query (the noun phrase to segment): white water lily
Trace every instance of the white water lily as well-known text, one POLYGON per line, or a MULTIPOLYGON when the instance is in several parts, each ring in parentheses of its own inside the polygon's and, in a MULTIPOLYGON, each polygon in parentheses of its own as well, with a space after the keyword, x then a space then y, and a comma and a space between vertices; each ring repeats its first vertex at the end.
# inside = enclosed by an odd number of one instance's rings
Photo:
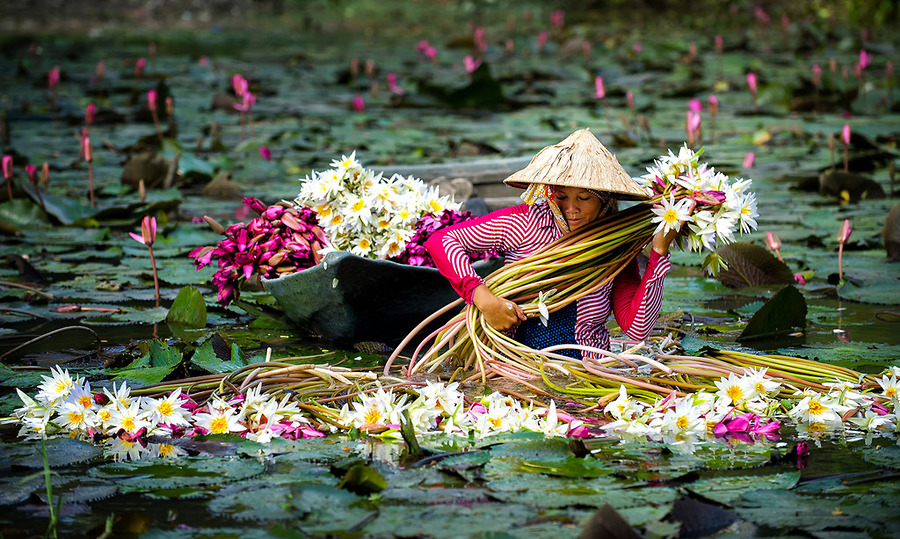
POLYGON ((658 208, 654 207, 651 211, 656 215, 651 222, 659 223, 653 234, 661 233, 666 234, 670 231, 680 231, 682 223, 690 218, 689 209, 690 205, 690 201, 686 199, 682 199, 676 202, 671 192, 668 199, 663 198, 661 203, 662 207, 658 208))
POLYGON ((538 296, 535 303, 539 312, 539 318, 542 324, 546 327, 548 324, 550 313, 546 303, 552 295, 556 293, 557 289, 552 289, 547 292, 539 291, 538 296))

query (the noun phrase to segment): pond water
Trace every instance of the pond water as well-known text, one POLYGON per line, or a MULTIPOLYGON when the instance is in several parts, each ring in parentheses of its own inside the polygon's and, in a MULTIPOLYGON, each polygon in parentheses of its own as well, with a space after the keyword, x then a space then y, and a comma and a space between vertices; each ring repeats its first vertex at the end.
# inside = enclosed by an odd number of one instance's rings
MULTIPOLYGON (((143 342, 161 337, 176 346, 197 338, 168 328, 165 309, 156 309, 146 247, 128 238, 144 215, 156 215, 161 225, 154 251, 160 266, 162 305, 169 305, 184 285, 205 293, 209 332, 217 331, 250 358, 308 355, 330 345, 280 322, 277 308, 264 291, 243 294, 249 308, 217 306, 209 267, 197 272, 186 253, 218 239, 199 218, 208 214, 224 224, 250 219, 241 209, 240 194, 273 203, 297 196, 299 179, 352 151, 370 169, 528 156, 580 127, 590 127, 635 177, 667 148, 677 151, 686 138, 684 120, 690 98, 702 100, 704 160, 731 175, 752 177, 759 202, 759 230, 739 239, 764 246, 766 232, 778 233, 787 266, 805 276, 806 328, 793 337, 736 342, 747 321, 781 286, 731 288, 701 273, 696 253, 674 253, 662 312, 688 329, 681 343, 688 352, 714 348, 807 357, 873 374, 900 363, 898 265, 887 261, 881 234, 888 211, 897 204, 892 175, 900 123, 888 66, 898 60, 896 36, 853 11, 807 11, 802 4, 764 23, 750 4, 736 3, 732 17, 717 8, 661 17, 641 12, 640 21, 598 10, 567 10, 563 27, 550 26, 551 7, 543 3, 449 2, 374 7, 374 3, 323 3, 278 17, 253 11, 215 25, 172 20, 168 29, 112 24, 50 33, 21 27, 0 38, 3 154, 15 156, 16 186, 26 185, 24 164, 50 164, 49 221, 23 191, 0 207, 3 236, 0 281, 29 282, 53 299, 20 288, 0 287, 0 354, 51 330, 79 324, 96 332, 101 351, 88 331, 66 332, 3 357, 0 416, 20 405, 13 387, 33 393, 40 378, 8 367, 66 365, 75 370, 129 362, 143 342), (179 181, 170 189, 150 188, 146 202, 120 181, 127 158, 158 146, 145 99, 150 88, 173 97, 177 133, 160 150, 168 160, 180 152, 179 181), (499 101, 472 88, 462 62, 473 46, 470 23, 486 28, 485 60, 503 95, 499 101), (844 166, 843 125, 852 129, 847 168, 874 181, 887 196, 856 197, 856 185, 820 193, 819 173, 844 166), (250 80, 258 99, 245 130, 236 112, 211 106, 238 72, 250 80), (100 213, 87 206, 88 168, 78 154, 87 103, 99 109, 90 131, 100 213), (837 235, 844 218, 854 230, 841 259, 846 283, 837 286, 837 235), (231 173, 230 197, 212 197, 203 190, 221 172, 231 173), (424 39, 437 48, 437 61, 424 60, 416 45, 424 39), (68 304, 126 312, 91 310, 65 314, 52 309, 68 304), (853 75, 862 48, 872 57, 861 78, 853 75), (55 91, 47 89, 47 73, 57 64, 62 73, 55 91), (758 94, 747 91, 746 72, 759 76, 758 94), (395 73, 404 95, 388 90, 387 73, 395 73), (594 97, 597 75, 607 84, 603 102, 594 97), (821 87, 814 93, 812 66, 822 67, 821 87), (138 58, 147 60, 143 75, 134 77, 138 58), (718 114, 709 112, 710 94, 718 97, 718 114), (722 54, 716 53, 715 34, 724 36, 722 54), (360 62, 360 75, 349 75, 353 60, 360 62)), ((277 445, 273 455, 260 456, 258 447, 230 439, 191 449, 206 456, 175 470, 157 470, 154 484, 140 468, 116 468, 94 454, 54 466, 56 494, 63 493, 62 535, 101 529, 112 513, 122 520, 119 532, 162 537, 201 536, 200 528, 223 528, 209 536, 326 535, 359 536, 400 535, 545 537, 578 536, 598 507, 608 503, 647 536, 675 535, 679 527, 664 518, 681 499, 703 500, 704 517, 693 535, 708 535, 731 523, 730 535, 892 536, 897 533, 896 435, 845 433, 812 438, 784 427, 780 442, 708 446, 688 455, 656 443, 618 445, 606 439, 585 442, 595 458, 573 464, 577 452, 562 442, 526 435, 451 445, 441 438, 421 442, 434 451, 485 449, 418 468, 395 467, 397 444, 332 437, 277 445), (375 457, 370 466, 387 480, 388 489, 372 495, 335 488, 349 459, 375 457), (781 458, 800 439, 814 446, 806 463, 781 458), (729 517, 714 512, 715 503, 728 507, 729 517)), ((0 506, 0 532, 11 537, 43 533, 47 520, 40 482, 23 487, 18 481, 38 469, 21 461, 36 445, 17 442, 16 429, 2 426, 0 464, 9 493, 0 506)), ((377 366, 384 356, 346 350, 355 367, 377 366)))

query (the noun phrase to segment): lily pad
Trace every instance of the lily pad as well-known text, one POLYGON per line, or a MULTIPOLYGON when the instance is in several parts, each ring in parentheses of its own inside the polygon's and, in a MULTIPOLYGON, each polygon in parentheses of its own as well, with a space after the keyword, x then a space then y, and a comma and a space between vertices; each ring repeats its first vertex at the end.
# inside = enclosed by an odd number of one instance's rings
POLYGON ((780 291, 761 307, 751 319, 737 340, 742 341, 785 334, 792 331, 805 328, 807 311, 806 302, 802 294, 792 285, 788 285, 780 291))
POLYGON ((217 486, 256 476, 265 471, 265 466, 257 460, 204 457, 182 457, 177 460, 161 459, 153 459, 111 463, 91 469, 89 473, 93 477, 117 480, 122 492, 139 492, 190 486, 217 486))

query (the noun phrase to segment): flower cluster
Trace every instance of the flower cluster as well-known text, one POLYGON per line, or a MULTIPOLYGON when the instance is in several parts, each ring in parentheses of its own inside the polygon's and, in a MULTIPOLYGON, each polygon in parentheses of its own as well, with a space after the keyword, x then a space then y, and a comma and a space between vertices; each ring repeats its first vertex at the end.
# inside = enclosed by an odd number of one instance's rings
POLYGON ((282 274, 291 273, 314 266, 321 260, 320 251, 329 244, 314 212, 308 208, 296 208, 278 204, 267 207, 257 199, 245 198, 243 203, 261 216, 246 223, 234 224, 223 231, 225 238, 214 247, 208 246, 195 249, 188 255, 193 258, 198 270, 211 263, 213 258, 218 258, 219 269, 211 279, 218 289, 218 301, 225 306, 238 297, 242 283, 256 277, 274 278, 282 274))
MULTIPOLYGON (((427 251, 424 246, 427 239, 438 230, 460 223, 468 221, 474 218, 469 212, 461 212, 456 210, 448 209, 437 216, 430 213, 425 214, 417 221, 414 233, 406 242, 403 252, 398 256, 389 259, 395 262, 416 266, 436 267, 434 261, 427 251)), ((469 255, 471 261, 493 258, 498 254, 491 252, 474 252, 469 255)))
POLYGON ((398 437, 404 412, 408 412, 415 432, 420 435, 441 434, 479 439, 503 433, 512 433, 524 430, 543 433, 548 436, 565 436, 580 437, 588 435, 588 428, 584 422, 557 410, 552 399, 548 407, 525 406, 517 400, 496 392, 472 402, 467 400, 455 382, 448 384, 429 382, 418 390, 418 397, 410 401, 407 394, 398 395, 380 388, 369 394, 360 394, 360 400, 343 406, 340 412, 340 422, 348 428, 379 431, 382 437, 398 437))
MULTIPOLYGON (((497 392, 472 400, 459 391, 459 384, 430 382, 412 392, 408 387, 397 391, 380 388, 363 391, 339 410, 316 406, 318 413, 333 417, 331 430, 354 429, 387 438, 399 438, 401 425, 407 414, 416 435, 446 435, 477 439, 521 431, 539 432, 549 437, 588 437, 609 434, 627 440, 652 440, 664 442, 681 451, 692 452, 696 443, 716 439, 731 443, 778 439, 782 419, 791 421, 801 434, 817 435, 826 432, 843 430, 871 437, 879 433, 898 432, 900 400, 900 367, 894 367, 876 379, 881 390, 848 383, 826 383, 827 392, 795 391, 786 414, 781 412, 788 401, 779 401, 779 395, 792 390, 769 378, 766 369, 752 370, 742 375, 732 374, 715 382, 716 392, 700 391, 680 397, 672 394, 651 405, 629 395, 624 387, 602 407, 604 416, 573 416, 557 410, 554 400, 545 407, 528 404, 497 392)), ((125 383, 95 393, 83 378, 73 379, 67 371, 56 366, 40 385, 34 399, 17 389, 24 406, 6 421, 22 425, 18 435, 33 438, 61 433, 106 443, 110 454, 117 459, 134 459, 152 456, 177 456, 184 453, 176 444, 150 443, 150 436, 174 438, 204 434, 236 434, 264 444, 277 437, 292 439, 326 436, 303 413, 290 394, 262 393, 257 386, 226 401, 215 397, 201 406, 178 388, 162 398, 134 397, 125 383)))
MULTIPOLYGON (((622 385, 616 399, 605 405, 604 412, 615 420, 601 427, 606 431, 626 439, 656 439, 690 451, 694 443, 711 437, 748 442, 764 438, 777 440, 780 423, 773 417, 784 403, 777 398, 779 393, 791 389, 767 377, 767 369, 757 369, 743 375, 731 374, 715 382, 716 393, 701 391, 681 397, 670 396, 651 406, 629 396, 622 385)), ((798 432, 814 434, 847 428, 868 433, 895 431, 898 423, 897 412, 900 393, 900 368, 894 367, 877 381, 883 391, 862 393, 858 385, 843 383, 827 383, 828 392, 794 391, 795 402, 783 417, 796 425, 798 432)))
MULTIPOLYGON (((727 244, 733 241, 735 232, 748 233, 757 228, 757 204, 754 193, 748 191, 752 180, 746 179, 737 179, 732 182, 728 176, 698 161, 702 151, 696 152, 684 145, 677 156, 671 152, 655 161, 653 166, 647 168, 648 173, 637 179, 651 197, 660 197, 661 207, 654 209, 654 222, 658 223, 657 231, 679 230, 683 221, 687 223, 688 249, 700 252, 704 250, 715 252, 718 243, 727 244)), ((705 265, 713 263, 709 257, 705 265)))
POLYGON ((44 376, 34 399, 17 389, 24 406, 16 411, 14 420, 22 425, 18 435, 28 438, 37 438, 57 433, 63 433, 105 443, 109 454, 117 460, 136 459, 150 457, 173 457, 185 454, 184 450, 174 444, 150 442, 150 437, 179 438, 185 436, 234 433, 262 443, 277 437, 292 439, 325 436, 322 432, 314 429, 287 393, 280 399, 268 394, 261 394, 258 387, 250 389, 244 394, 226 401, 215 397, 202 407, 179 389, 171 392, 165 398, 135 397, 125 383, 93 393, 89 383, 81 377, 73 378, 68 371, 55 366, 51 371, 51 376, 44 376))
POLYGON ((384 259, 398 257, 403 253, 407 242, 413 236, 415 223, 427 212, 438 218, 446 209, 459 210, 459 204, 453 202, 451 198, 440 195, 437 187, 428 187, 424 182, 411 176, 405 178, 396 174, 387 179, 371 170, 363 168, 353 153, 331 163, 332 169, 314 173, 301 180, 303 184, 295 202, 299 206, 308 206, 318 214, 320 223, 331 242, 332 249, 351 252, 363 257, 384 259))

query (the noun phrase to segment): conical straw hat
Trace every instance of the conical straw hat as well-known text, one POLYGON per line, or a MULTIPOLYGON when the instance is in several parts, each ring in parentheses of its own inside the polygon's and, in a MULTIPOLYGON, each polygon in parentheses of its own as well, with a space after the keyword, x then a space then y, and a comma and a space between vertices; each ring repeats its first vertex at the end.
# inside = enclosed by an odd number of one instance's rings
POLYGON ((615 193, 619 199, 648 199, 647 194, 628 174, 616 159, 588 129, 582 129, 575 132, 559 143, 548 146, 539 151, 525 168, 514 173, 503 181, 508 185, 524 189, 530 184, 536 183, 552 185, 577 187, 615 193))

